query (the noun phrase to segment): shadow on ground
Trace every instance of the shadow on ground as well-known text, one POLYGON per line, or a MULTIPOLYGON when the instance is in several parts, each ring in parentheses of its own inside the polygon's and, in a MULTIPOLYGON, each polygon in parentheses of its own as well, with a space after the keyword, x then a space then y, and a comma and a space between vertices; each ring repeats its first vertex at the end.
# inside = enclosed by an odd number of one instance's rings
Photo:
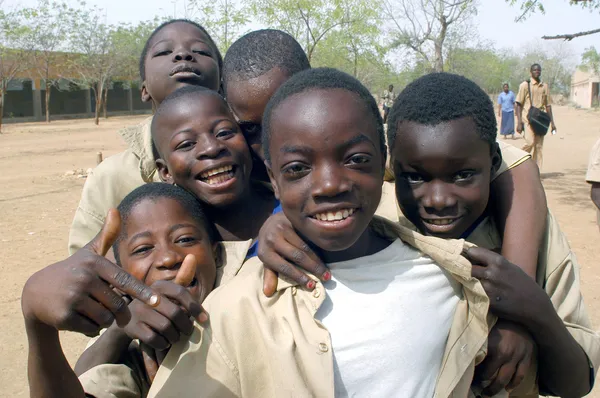
POLYGON ((570 169, 563 172, 541 173, 542 182, 546 191, 553 191, 558 194, 558 200, 564 204, 585 209, 589 208, 590 203, 589 194, 589 186, 585 180, 586 168, 579 169, 570 169))

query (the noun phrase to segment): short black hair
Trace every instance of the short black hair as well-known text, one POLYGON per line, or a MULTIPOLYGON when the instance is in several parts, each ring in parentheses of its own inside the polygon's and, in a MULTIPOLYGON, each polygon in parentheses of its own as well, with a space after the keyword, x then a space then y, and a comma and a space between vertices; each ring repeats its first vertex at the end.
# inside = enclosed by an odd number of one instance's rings
POLYGON ((433 73, 424 76, 410 83, 397 97, 389 115, 388 132, 388 145, 393 149, 399 122, 413 122, 426 125, 434 125, 466 117, 471 117, 475 124, 480 138, 489 143, 493 149, 497 133, 497 124, 493 104, 489 96, 474 82, 462 76, 448 73, 433 73))
POLYGON ((211 36, 204 27, 197 23, 193 21, 185 19, 173 19, 167 21, 156 27, 147 40, 143 48, 139 61, 139 70, 140 76, 142 81, 145 81, 146 77, 145 70, 145 61, 150 44, 153 38, 165 27, 172 24, 177 23, 184 23, 192 25, 197 28, 206 35, 209 41, 209 44, 212 48, 216 57, 218 63, 220 74, 223 67, 223 59, 218 47, 215 43, 211 36))
POLYGON ((531 72, 536 66, 539 67, 541 69, 542 69, 541 65, 539 63, 535 63, 531 65, 530 70, 531 72))
POLYGON ((202 86, 183 86, 170 94, 164 99, 156 111, 151 122, 151 132, 154 158, 156 159, 160 158, 162 154, 160 154, 156 145, 156 139, 157 129, 156 125, 161 115, 169 110, 172 104, 177 102, 181 98, 196 95, 213 95, 217 97, 226 105, 225 99, 218 92, 202 86))
POLYGON ((155 201, 159 199, 166 198, 174 200, 180 204, 188 213, 192 219, 205 228, 211 242, 214 243, 216 239, 216 233, 215 228, 206 215, 202 203, 195 198, 192 194, 182 188, 169 184, 161 182, 153 182, 141 186, 135 189, 122 200, 118 207, 121 219, 121 229, 118 237, 113 246, 114 255, 118 265, 121 266, 119 247, 120 244, 126 236, 127 223, 133 209, 140 203, 145 200, 155 201))
POLYGON ((303 70, 310 68, 309 60, 299 43, 290 35, 282 31, 273 29, 264 29, 251 32, 243 36, 233 43, 226 53, 223 68, 223 83, 225 91, 229 81, 245 81, 262 75, 277 67, 286 72, 291 76, 303 70))
POLYGON ((263 129, 262 142, 265 158, 269 163, 271 161, 269 150, 270 149, 271 121, 273 113, 276 109, 283 101, 291 96, 305 92, 315 90, 319 90, 340 89, 348 91, 354 94, 361 100, 372 115, 375 120, 380 141, 380 149, 385 157, 387 153, 384 135, 383 120, 376 101, 367 88, 359 81, 355 78, 341 71, 331 68, 314 68, 299 73, 295 75, 283 84, 276 92, 270 100, 265 110, 263 118, 263 129))

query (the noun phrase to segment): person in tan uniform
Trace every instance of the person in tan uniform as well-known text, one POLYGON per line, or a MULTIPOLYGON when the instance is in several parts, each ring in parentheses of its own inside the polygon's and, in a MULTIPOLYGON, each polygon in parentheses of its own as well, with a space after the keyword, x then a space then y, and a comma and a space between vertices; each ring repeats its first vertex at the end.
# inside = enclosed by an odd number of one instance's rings
POLYGON ((526 143, 522 149, 527 152, 531 153, 533 158, 541 172, 542 169, 543 157, 542 153, 543 149, 544 136, 535 134, 531 127, 527 118, 528 112, 531 106, 541 109, 549 114, 551 121, 551 130, 556 131, 551 105, 552 101, 548 84, 541 80, 542 67, 538 64, 533 64, 530 69, 531 78, 525 81, 520 84, 516 100, 517 132, 524 133, 526 143))
POLYGON ((183 189, 162 183, 151 183, 138 187, 123 200, 118 210, 109 212, 105 226, 96 239, 69 259, 49 266, 33 275, 24 286, 22 301, 29 344, 29 381, 32 396, 57 397, 145 397, 153 377, 169 346, 192 331, 193 318, 200 321, 207 320, 199 305, 214 287, 217 261, 214 229, 197 200, 183 189), (78 379, 68 363, 60 346, 58 330, 70 330, 90 335, 98 332, 102 328, 107 328, 100 338, 93 356, 88 356, 85 371, 78 379), (105 260, 95 262, 93 267, 82 266, 81 259, 87 253, 104 254, 112 247, 120 268, 105 260), (130 304, 115 293, 112 286, 130 295, 130 304), (153 350, 150 346, 162 345, 163 350, 153 350))
MULTIPOLYGON (((221 83, 222 58, 218 48, 206 30, 195 22, 175 19, 168 21, 156 28, 148 39, 140 58, 140 75, 142 83, 142 102, 152 102, 154 110, 172 92, 181 87, 190 85, 206 87, 213 90, 219 90, 221 83)), ((99 232, 109 209, 116 207, 127 194, 142 184, 160 181, 156 168, 150 132, 151 116, 139 125, 128 127, 119 132, 128 147, 125 151, 107 158, 88 175, 69 233, 69 253, 72 254, 85 245, 99 232)))
POLYGON ((473 275, 480 279, 490 299, 490 308, 500 319, 492 331, 488 356, 479 369, 477 381, 484 382, 485 393, 493 395, 502 387, 512 391, 526 375, 532 352, 521 354, 523 343, 516 344, 512 355, 506 355, 506 350, 495 350, 494 345, 506 347, 507 338, 515 346, 514 333, 532 337, 537 346, 538 372, 537 385, 522 385, 512 395, 537 397, 538 384, 542 395, 581 397, 591 390, 600 359, 600 337, 593 329, 583 301, 579 279, 579 265, 554 217, 548 213, 544 237, 540 250, 536 278, 530 278, 516 266, 488 249, 496 251, 503 245, 498 230, 487 210, 487 204, 490 197, 490 179, 489 166, 499 162, 500 156, 495 140, 496 128, 493 105, 486 94, 474 83, 462 77, 448 74, 437 74, 418 79, 400 94, 390 116, 393 126, 388 133, 396 179, 398 201, 404 215, 421 233, 451 239, 465 239, 479 246, 468 250, 466 255, 474 264, 473 275), (444 110, 414 113, 413 104, 420 103, 423 109, 434 109, 424 105, 456 96, 457 90, 444 90, 439 87, 460 87, 459 91, 469 97, 471 108, 456 110, 451 102, 445 101, 448 117, 443 117, 444 110))
POLYGON ((597 218, 597 223, 600 229, 600 139, 594 145, 591 151, 586 176, 586 180, 591 186, 591 199, 594 204, 596 208, 597 218))
POLYGON ((247 272, 215 291, 207 301, 209 321, 196 329, 188 341, 173 345, 156 377, 148 397, 174 396, 331 397, 342 395, 407 396, 467 396, 475 364, 483 357, 488 326, 494 319, 487 314, 488 303, 480 284, 470 276, 470 265, 462 255, 463 243, 429 238, 379 218, 373 219, 381 194, 386 151, 382 120, 375 101, 367 89, 352 77, 336 70, 322 68, 304 71, 289 79, 277 92, 266 108, 263 126, 263 146, 275 192, 281 201, 283 210, 299 233, 322 254, 331 267, 331 281, 323 283, 317 280, 313 291, 298 288, 298 284, 280 280, 278 295, 268 298, 262 294, 262 264, 255 257, 246 263, 247 272))

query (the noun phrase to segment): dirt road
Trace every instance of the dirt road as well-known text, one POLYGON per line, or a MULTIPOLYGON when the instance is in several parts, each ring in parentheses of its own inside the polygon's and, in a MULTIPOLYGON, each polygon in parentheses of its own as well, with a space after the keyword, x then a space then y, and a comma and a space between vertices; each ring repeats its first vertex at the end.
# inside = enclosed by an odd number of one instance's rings
MULTIPOLYGON (((20 308, 21 289, 28 276, 42 267, 66 256, 68 231, 85 180, 74 175, 64 175, 68 170, 94 168, 97 151, 102 151, 105 157, 123 150, 124 144, 116 133, 122 127, 140 122, 145 117, 123 117, 101 120, 100 127, 94 126, 91 120, 57 121, 48 125, 41 123, 3 126, 3 132, 0 136, 0 181, 0 245, 0 288, 4 293, 0 300, 0 387, 0 397, 28 397, 26 374, 27 348, 20 308)), ((584 180, 589 151, 596 139, 600 138, 600 112, 577 110, 564 107, 554 107, 559 134, 546 137, 544 152, 545 162, 542 175, 550 207, 560 223, 581 263, 583 289, 589 311, 596 327, 600 327, 600 272, 597 268, 600 255, 600 233, 595 223, 595 214, 589 198, 589 187, 584 180)), ((87 338, 72 334, 64 334, 63 346, 71 361, 80 353, 87 338)), ((524 142, 520 139, 508 142, 520 147, 524 142)), ((590 396, 600 398, 600 388, 590 396)))

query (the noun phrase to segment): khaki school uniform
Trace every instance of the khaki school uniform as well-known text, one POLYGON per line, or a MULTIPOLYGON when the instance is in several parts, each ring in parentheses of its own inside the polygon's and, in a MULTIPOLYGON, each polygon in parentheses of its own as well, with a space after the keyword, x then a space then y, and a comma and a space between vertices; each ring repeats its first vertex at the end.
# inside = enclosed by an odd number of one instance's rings
MULTIPOLYGON (((329 333, 315 317, 327 294, 323 284, 318 281, 315 291, 309 292, 284 279, 279 280, 277 293, 271 299, 263 295, 263 265, 256 257, 244 264, 244 273, 211 294, 204 304, 210 318, 206 325, 196 327, 191 337, 174 345, 160 367, 150 391, 149 397, 298 397, 334 397, 334 376, 333 355, 329 333)), ((461 255, 465 247, 464 241, 448 240, 427 237, 376 216, 370 227, 381 236, 391 241, 398 238, 431 258, 461 285, 461 296, 455 311, 435 389, 435 397, 471 397, 470 388, 475 365, 485 357, 487 334, 495 318, 488 314, 489 301, 480 283, 471 276, 471 264, 461 255)))
POLYGON ((102 228, 107 213, 110 208, 116 208, 125 196, 138 187, 146 183, 160 181, 155 165, 152 149, 152 142, 150 128, 152 116, 139 124, 122 129, 119 133, 128 145, 128 150, 107 158, 89 174, 83 188, 81 198, 72 223, 69 238, 69 253, 72 254, 93 239, 102 228))
POLYGON ((532 158, 536 162, 541 172, 543 160, 542 150, 543 146, 544 136, 535 135, 527 119, 527 115, 533 101, 533 106, 547 112, 547 107, 551 105, 551 99, 548 84, 542 81, 538 82, 530 78, 531 95, 532 97, 531 102, 528 88, 528 84, 526 80, 520 84, 516 100, 522 107, 522 119, 525 125, 525 139, 526 143, 521 149, 532 154, 532 158))
MULTIPOLYGON (((543 241, 540 247, 537 271, 537 282, 548 294, 557 313, 564 323, 568 330, 587 355, 590 365, 590 377, 594 378, 597 370, 600 365, 600 336, 594 331, 581 293, 580 276, 580 267, 575 255, 572 251, 566 238, 553 215, 549 211, 547 219, 543 241)), ((501 249, 502 241, 493 219, 488 217, 474 230, 467 240, 478 246, 497 251, 501 249)), ((532 386, 521 385, 511 396, 538 397, 535 382, 532 386)), ((528 377, 531 382, 536 378, 528 377)))
MULTIPOLYGON (((132 342, 127 353, 123 355, 120 364, 102 364, 88 370, 78 378, 86 394, 96 398, 143 398, 147 396, 150 386, 138 341, 132 342)), ((238 274, 245 275, 246 268, 241 268, 253 240, 235 242, 221 242, 219 254, 220 258, 215 285, 217 287, 229 282, 238 274)), ((88 342, 86 349, 95 343, 99 337, 95 337, 88 342)))
MULTIPOLYGON (((600 183, 600 139, 594 145, 590 154, 587 172, 586 175, 586 182, 590 183, 600 183)), ((599 228, 600 226, 600 210, 594 205, 596 207, 597 221, 599 228)))

